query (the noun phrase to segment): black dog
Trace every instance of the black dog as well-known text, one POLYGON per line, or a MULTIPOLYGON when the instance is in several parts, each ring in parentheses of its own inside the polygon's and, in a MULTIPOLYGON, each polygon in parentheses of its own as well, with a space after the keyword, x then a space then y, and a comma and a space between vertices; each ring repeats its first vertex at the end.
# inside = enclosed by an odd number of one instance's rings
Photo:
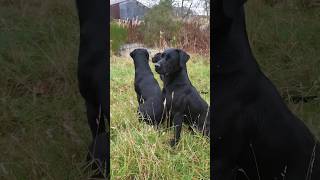
POLYGON ((149 52, 145 49, 136 49, 130 53, 130 55, 134 61, 135 71, 135 76, 134 85, 139 105, 138 111, 141 115, 143 120, 149 124, 155 125, 159 125, 161 123, 163 111, 162 97, 161 90, 158 83, 154 77, 149 65, 149 52))
POLYGON ((252 54, 246 32, 244 8, 244 0, 217 0, 214 2, 213 39, 213 101, 214 105, 213 122, 213 178, 216 180, 246 179, 257 180, 273 180, 277 179, 294 180, 320 180, 320 175, 319 146, 318 142, 302 121, 301 121, 291 113, 281 98, 277 90, 271 82, 261 71, 257 63, 252 54))
POLYGON ((197 91, 192 85, 189 79, 187 72, 186 64, 190 57, 187 53, 182 50, 178 49, 167 49, 161 54, 161 58, 155 65, 156 72, 163 75, 164 86, 163 91, 163 95, 166 101, 165 109, 168 116, 169 121, 172 122, 171 119, 173 119, 173 124, 175 128, 175 134, 174 139, 172 139, 170 143, 172 147, 177 144, 180 138, 180 135, 183 122, 187 123, 192 130, 192 126, 196 126, 197 129, 202 132, 209 137, 210 129, 210 117, 208 104, 203 100, 197 91))
POLYGON ((107 107, 108 98, 107 93, 107 85, 108 81, 107 77, 108 69, 108 51, 107 47, 108 39, 108 25, 109 15, 107 9, 109 5, 105 0, 95 0, 91 1, 83 0, 76 0, 80 26, 80 44, 78 60, 78 79, 80 92, 85 101, 87 112, 87 117, 93 139, 89 148, 88 161, 96 161, 99 163, 93 166, 93 170, 99 170, 95 177, 108 177, 110 164, 109 161, 109 127, 107 130, 105 121, 109 115, 107 107))

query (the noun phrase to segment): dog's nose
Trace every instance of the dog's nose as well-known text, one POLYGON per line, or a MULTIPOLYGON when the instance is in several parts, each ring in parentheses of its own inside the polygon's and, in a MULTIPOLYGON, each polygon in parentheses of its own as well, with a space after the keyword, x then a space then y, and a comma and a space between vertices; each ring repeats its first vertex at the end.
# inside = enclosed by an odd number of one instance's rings
POLYGON ((160 68, 160 64, 159 63, 155 63, 155 68, 160 68))

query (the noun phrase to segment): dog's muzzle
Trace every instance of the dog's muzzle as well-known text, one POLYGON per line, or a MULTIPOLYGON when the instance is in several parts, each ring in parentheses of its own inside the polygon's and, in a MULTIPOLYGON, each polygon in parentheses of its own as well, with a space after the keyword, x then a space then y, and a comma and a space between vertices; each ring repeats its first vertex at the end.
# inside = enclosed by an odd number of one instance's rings
POLYGON ((161 65, 159 63, 155 63, 155 68, 156 72, 159 72, 160 70, 161 65))

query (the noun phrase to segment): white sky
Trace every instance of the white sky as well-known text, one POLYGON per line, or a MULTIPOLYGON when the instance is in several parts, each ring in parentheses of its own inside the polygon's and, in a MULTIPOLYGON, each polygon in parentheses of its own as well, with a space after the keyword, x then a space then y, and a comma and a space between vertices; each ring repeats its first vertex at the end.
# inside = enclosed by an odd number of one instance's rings
MULTIPOLYGON (((193 4, 191 8, 194 11, 198 14, 203 15, 205 14, 203 6, 203 4, 202 0, 192 0, 193 4)), ((158 3, 160 1, 158 0, 137 0, 140 2, 149 7, 150 7, 158 3)), ((181 0, 175 0, 175 1, 179 7, 180 5, 181 7, 181 0)), ((122 1, 124 0, 110 0, 110 3, 122 1)), ((184 7, 188 7, 190 4, 189 2, 185 2, 184 5, 184 7)))

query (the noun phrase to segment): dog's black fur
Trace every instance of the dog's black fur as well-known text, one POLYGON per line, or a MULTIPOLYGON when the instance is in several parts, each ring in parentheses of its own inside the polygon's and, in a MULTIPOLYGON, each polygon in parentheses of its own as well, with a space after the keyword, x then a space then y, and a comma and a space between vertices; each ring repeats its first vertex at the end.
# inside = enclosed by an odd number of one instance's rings
MULTIPOLYGON (((157 63, 161 58, 161 53, 157 53, 153 56, 155 57, 152 57, 152 61, 153 63, 157 63)), ((164 75, 160 74, 160 78, 163 82, 163 76, 164 75)))
POLYGON ((106 121, 109 115, 107 107, 108 98, 107 94, 108 72, 108 50, 107 46, 108 40, 108 25, 109 15, 107 9, 109 5, 106 0, 94 0, 90 1, 84 0, 76 0, 80 26, 80 44, 78 60, 78 80, 80 92, 85 101, 87 113, 87 117, 92 136, 92 142, 89 148, 89 152, 87 158, 89 162, 97 160, 100 162, 97 166, 93 166, 94 170, 99 169, 99 171, 95 177, 108 177, 110 164, 109 161, 109 121, 106 125, 105 119, 106 121))
POLYGON ((156 53, 154 56, 153 58, 152 56, 152 61, 153 63, 157 63, 161 58, 161 54, 163 53, 158 52, 160 53, 156 53))
POLYGON ((213 119, 213 179, 218 180, 244 179, 259 180, 272 180, 276 179, 295 180, 320 180, 319 143, 304 124, 304 123, 291 113, 281 98, 276 88, 271 82, 261 71, 251 51, 246 31, 245 21, 244 6, 245 0, 214 0, 213 29, 213 99, 214 106, 213 119))
POLYGON ((195 125, 197 129, 202 132, 209 137, 210 129, 210 119, 209 106, 201 97, 194 86, 191 83, 188 76, 186 64, 190 57, 187 53, 180 49, 167 49, 161 54, 161 58, 155 65, 156 72, 163 75, 163 83, 164 81, 163 94, 166 102, 165 107, 166 114, 170 122, 173 122, 173 126, 175 127, 175 134, 174 139, 170 140, 170 145, 174 146, 179 142, 180 136, 183 121, 184 122, 189 125, 189 129, 190 128, 195 125))
POLYGON ((137 95, 137 99, 139 104, 138 111, 142 117, 142 118, 146 123, 154 125, 158 125, 161 123, 163 112, 163 103, 161 89, 152 72, 149 65, 149 52, 145 49, 134 49, 130 54, 134 62, 135 70, 135 78, 134 83, 135 91, 137 95))

